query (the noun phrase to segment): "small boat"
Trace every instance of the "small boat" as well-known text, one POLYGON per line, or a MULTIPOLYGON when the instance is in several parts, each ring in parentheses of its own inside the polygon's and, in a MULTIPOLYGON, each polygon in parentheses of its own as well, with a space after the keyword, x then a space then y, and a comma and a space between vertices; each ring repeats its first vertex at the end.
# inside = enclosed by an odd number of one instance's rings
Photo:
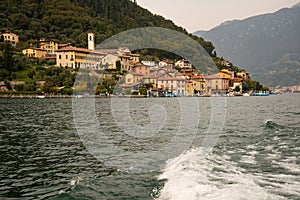
POLYGON ((263 92, 261 91, 257 93, 255 92, 251 95, 253 96, 268 96, 271 94, 268 92, 263 92))
POLYGON ((43 95, 38 95, 37 98, 42 99, 46 97, 43 95))

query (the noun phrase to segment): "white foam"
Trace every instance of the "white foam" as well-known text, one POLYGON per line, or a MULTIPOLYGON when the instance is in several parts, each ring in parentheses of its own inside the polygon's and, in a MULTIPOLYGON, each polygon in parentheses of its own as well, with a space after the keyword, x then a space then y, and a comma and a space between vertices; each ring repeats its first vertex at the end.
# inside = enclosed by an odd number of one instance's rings
POLYGON ((258 199, 281 199, 276 196, 276 198, 271 194, 257 184, 255 177, 247 174, 243 174, 241 169, 235 167, 232 163, 221 156, 213 155, 209 155, 204 158, 201 155, 202 149, 193 149, 172 160, 168 161, 162 173, 158 178, 167 180, 164 187, 160 192, 159 200, 168 200, 166 199, 179 200, 186 199, 191 200, 198 199, 211 200, 258 199))
POLYGON ((70 179, 69 185, 71 186, 75 186, 79 184, 79 182, 83 180, 81 177, 77 176, 75 177, 73 177, 71 181, 70 179))

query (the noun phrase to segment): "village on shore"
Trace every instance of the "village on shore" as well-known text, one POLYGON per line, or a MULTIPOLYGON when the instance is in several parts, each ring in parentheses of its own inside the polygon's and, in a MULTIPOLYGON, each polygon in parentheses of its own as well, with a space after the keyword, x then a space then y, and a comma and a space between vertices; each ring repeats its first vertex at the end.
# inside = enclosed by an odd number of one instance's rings
MULTIPOLYGON (((88 48, 79 48, 66 44, 60 44, 51 40, 42 39, 38 41, 38 47, 30 47, 22 50, 23 54, 30 58, 40 58, 54 61, 57 67, 73 69, 80 69, 79 74, 82 69, 89 70, 89 75, 98 77, 98 82, 100 83, 108 79, 114 79, 116 85, 109 85, 110 91, 103 87, 99 89, 97 94, 104 96, 118 95, 121 96, 127 96, 168 97, 203 96, 248 96, 252 95, 263 96, 267 96, 271 93, 262 87, 255 87, 256 81, 251 80, 248 72, 244 70, 237 71, 231 68, 232 64, 224 59, 218 60, 218 65, 222 66, 218 73, 210 75, 203 74, 193 67, 189 60, 183 59, 174 61, 168 60, 161 60, 158 62, 147 60, 140 60, 140 54, 132 53, 127 47, 120 47, 116 49, 107 49, 95 50, 95 41, 93 33, 87 33, 88 44, 88 48), (248 86, 254 84, 253 88, 248 86)), ((5 40, 10 42, 13 46, 17 44, 18 40, 18 36, 12 33, 2 34, 5 40)), ((82 91, 88 91, 88 83, 80 85, 82 91)), ((12 89, 15 85, 22 84, 22 81, 11 81, 12 89)), ((38 86, 42 89, 44 82, 39 80, 38 86)), ((0 87, 4 88, 5 84, 0 82, 0 87)), ((42 94, 46 96, 56 96, 52 94, 42 94)), ((78 89, 74 84, 73 89, 78 89)))

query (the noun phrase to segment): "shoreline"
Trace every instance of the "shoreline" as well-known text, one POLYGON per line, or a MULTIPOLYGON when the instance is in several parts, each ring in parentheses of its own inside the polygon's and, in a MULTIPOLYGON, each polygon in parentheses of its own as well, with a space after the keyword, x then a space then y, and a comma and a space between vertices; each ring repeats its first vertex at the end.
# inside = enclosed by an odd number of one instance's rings
MULTIPOLYGON (((41 95, 23 94, 0 94, 0 99, 53 99, 72 98, 148 98, 152 99, 163 98, 182 98, 180 97, 148 97, 145 95, 122 95, 124 96, 116 95, 111 95, 105 96, 107 95, 41 95)), ((183 97, 192 98, 198 98, 217 97, 254 97, 252 96, 245 96, 241 95, 231 96, 224 96, 220 95, 222 96, 185 96, 183 97)), ((271 95, 269 96, 273 96, 275 95, 271 95)))

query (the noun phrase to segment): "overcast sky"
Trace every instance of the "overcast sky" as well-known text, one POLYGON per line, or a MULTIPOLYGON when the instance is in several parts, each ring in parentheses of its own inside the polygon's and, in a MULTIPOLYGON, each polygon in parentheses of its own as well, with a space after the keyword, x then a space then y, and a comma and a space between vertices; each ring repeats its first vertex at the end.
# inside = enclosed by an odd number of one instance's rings
POLYGON ((220 24, 225 21, 236 19, 244 19, 248 17, 253 16, 260 14, 269 13, 274 12, 282 8, 286 7, 290 7, 294 5, 300 1, 300 0, 137 0, 137 3, 141 6, 149 10, 155 14, 161 15, 167 19, 172 20, 175 24, 180 26, 184 28, 189 32, 193 32, 199 30, 208 30, 220 24))

